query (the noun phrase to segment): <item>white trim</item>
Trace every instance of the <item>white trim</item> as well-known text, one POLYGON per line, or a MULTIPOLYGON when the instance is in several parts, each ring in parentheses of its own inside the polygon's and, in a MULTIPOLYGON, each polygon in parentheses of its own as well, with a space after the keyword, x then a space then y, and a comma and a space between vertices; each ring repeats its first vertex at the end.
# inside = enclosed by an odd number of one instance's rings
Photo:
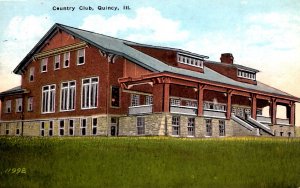
POLYGON ((19 113, 23 111, 23 98, 16 98, 15 101, 15 112, 18 113, 19 113), (19 108, 19 107, 21 107, 20 111, 19 108))
POLYGON ((67 68, 70 67, 70 51, 63 53, 63 68, 67 68), (68 66, 65 66, 65 61, 68 60, 68 66), (68 54, 68 56, 65 56, 65 54, 68 54))
POLYGON ((87 127, 88 121, 87 123, 87 118, 80 118, 80 134, 79 135, 81 136, 87 136, 87 127), (83 127, 83 120, 85 120, 85 127, 83 127), (85 134, 83 135, 82 132, 83 129, 85 129, 85 134))
POLYGON ((82 79, 81 92, 81 108, 82 110, 89 109, 94 109, 98 107, 99 101, 99 97, 100 91, 99 93, 100 88, 99 85, 100 81, 99 77, 90 77, 88 78, 84 78, 82 79), (97 91, 97 92, 93 94, 96 95, 96 99, 97 98, 95 106, 91 106, 91 97, 92 99, 91 95, 92 95, 91 91, 92 91, 91 89, 93 84, 92 79, 96 79, 95 78, 99 81, 95 82, 94 83, 94 84, 97 83, 97 87, 96 89, 98 90, 94 90, 94 92, 97 91), (89 93, 85 93, 88 95, 89 95, 89 99, 87 107, 83 107, 84 100, 83 99, 83 89, 85 85, 87 85, 89 88, 89 93), (88 84, 83 84, 84 80, 89 80, 89 83, 88 84))
POLYGON ((42 86, 42 90, 41 105, 41 112, 42 114, 55 113, 55 106, 56 90, 56 84, 52 84, 48 85, 42 86), (44 89, 45 87, 49 87, 48 91, 45 92, 46 94, 46 92, 50 93, 48 95, 47 101, 48 105, 47 107, 48 107, 44 113, 43 108, 44 106, 43 101, 44 95, 44 89), (51 102, 50 95, 51 91, 54 91, 53 96, 53 111, 49 111, 51 110, 50 105, 50 100, 51 102), (51 86, 54 86, 54 89, 51 89, 51 86))
POLYGON ((5 108, 4 108, 5 113, 12 113, 12 100, 8 100, 5 102, 5 108), (8 109, 10 109, 10 112, 8 112, 8 109), (9 107, 9 108, 8 107, 9 107))
POLYGON ((79 49, 77 51, 77 56, 76 57, 77 61, 77 65, 80 66, 80 65, 84 65, 86 60, 85 55, 85 48, 81 48, 83 49, 79 49), (83 63, 80 64, 79 62, 79 58, 82 57, 82 56, 79 56, 79 52, 82 50, 83 50, 83 63))
POLYGON ((60 112, 75 111, 76 107, 76 80, 70 80, 72 81, 61 82, 60 97, 60 112), (62 103, 63 103, 62 99, 63 95, 62 96, 63 89, 66 89, 67 94, 67 98, 65 99, 66 101, 66 108, 64 111, 62 108, 62 103), (70 107, 70 94, 69 96, 72 87, 73 89, 74 87, 74 94, 73 103, 73 107, 72 109, 68 108, 70 107), (73 83, 74 81, 74 86, 69 85, 72 83, 73 83), (67 84, 67 87, 64 87, 63 84, 67 84))
POLYGON ((53 63, 54 67, 54 70, 59 70, 60 68, 60 54, 56 55, 55 55, 53 59, 54 59, 54 65, 53 63), (56 68, 56 63, 58 63, 58 68, 56 68), (56 58, 58 57, 58 62, 56 58))
POLYGON ((136 135, 145 135, 146 133, 146 123, 145 116, 137 116, 136 119, 136 132, 137 130, 136 135), (139 122, 138 119, 141 118, 143 119, 142 124, 142 126, 140 126, 138 122, 139 122), (139 128, 144 128, 142 129, 143 133, 144 134, 139 134, 139 128))
POLYGON ((34 80, 34 76, 35 68, 33 67, 31 67, 29 71, 29 79, 28 77, 29 82, 33 82, 34 80), (31 77, 32 75, 32 79, 31 81, 31 77))
POLYGON ((256 78, 256 74, 255 72, 247 71, 249 70, 244 71, 246 70, 237 69, 237 77, 242 78, 248 79, 250 80, 254 80, 255 82, 256 78), (246 75, 247 73, 247 77, 246 75))
POLYGON ((47 72, 48 68, 48 58, 43 58, 41 61, 41 67, 40 65, 41 71, 41 73, 47 72), (46 68, 46 70, 43 70, 44 65, 46 68))
POLYGON ((33 110, 33 97, 28 97, 27 100, 27 110, 28 112, 32 112, 33 110), (30 107, 31 105, 31 109, 30 107))
POLYGON ((185 54, 179 53, 177 53, 177 62, 182 63, 180 64, 184 64, 186 65, 195 67, 203 69, 203 65, 204 63, 203 59, 202 59, 198 57, 185 54), (190 63, 190 61, 192 61, 196 63, 197 64, 194 64, 190 63), (181 60, 184 58, 189 58, 184 60, 186 61, 181 60), (189 62, 189 63, 187 63, 187 59, 189 62))

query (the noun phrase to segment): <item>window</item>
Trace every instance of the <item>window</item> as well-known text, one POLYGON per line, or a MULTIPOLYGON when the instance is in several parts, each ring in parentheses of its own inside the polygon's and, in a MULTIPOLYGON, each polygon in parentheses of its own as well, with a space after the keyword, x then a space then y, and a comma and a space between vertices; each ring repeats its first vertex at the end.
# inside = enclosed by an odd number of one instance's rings
POLYGON ((181 135, 180 134, 180 117, 178 116, 172 116, 172 135, 177 136, 181 135))
POLYGON ((180 99, 177 99, 171 98, 171 106, 180 106, 181 102, 180 99))
POLYGON ((69 134, 70 136, 74 136, 74 120, 70 119, 69 122, 69 134))
POLYGON ((288 137, 291 137, 291 132, 288 132, 288 137))
POLYGON ((45 113, 51 113, 55 111, 55 92, 56 86, 54 85, 47 85, 42 88, 42 112, 45 113))
POLYGON ((135 94, 131 94, 131 106, 139 106, 140 104, 140 95, 135 94))
POLYGON ((86 79, 83 79, 82 82, 82 108, 85 109, 91 108, 95 108, 97 107, 98 95, 98 78, 90 78, 86 79))
POLYGON ((59 136, 63 136, 64 134, 64 120, 60 120, 59 127, 59 136))
POLYGON ((23 99, 22 98, 18 98, 17 100, 16 98, 16 112, 22 112, 22 105, 23 99))
POLYGON ((145 133, 145 118, 143 117, 137 117, 137 134, 140 135, 144 135, 145 133))
POLYGON ((95 135, 97 134, 97 118, 92 118, 92 134, 95 135))
POLYGON ((6 131, 6 135, 9 135, 10 129, 8 122, 5 127, 6 129, 5 133, 6 131))
POLYGON ((44 136, 45 134, 45 122, 41 122, 40 127, 40 136, 44 136))
POLYGON ((67 111, 74 110, 75 108, 75 97, 76 85, 75 81, 69 81, 71 82, 66 82, 62 83, 61 90, 61 111, 67 111))
POLYGON ((7 113, 11 113, 11 104, 12 106, 11 102, 13 102, 11 100, 7 100, 5 104, 5 112, 7 113))
POLYGON ((81 119, 80 132, 80 133, 82 136, 86 135, 86 131, 87 121, 86 119, 81 119))
POLYGON ((206 129, 206 136, 212 136, 212 123, 211 119, 205 119, 206 129))
POLYGON ((280 136, 283 136, 284 132, 280 132, 280 136))
POLYGON ((63 68, 65 68, 69 67, 70 63, 70 52, 66 52, 65 54, 64 52, 64 61, 63 68))
POLYGON ((33 97, 29 97, 28 99, 27 106, 27 111, 29 112, 33 111, 33 97))
POLYGON ((34 80, 34 67, 31 67, 29 71, 29 82, 35 81, 34 80))
POLYGON ((188 65, 197 67, 202 68, 203 68, 203 60, 200 59, 196 57, 189 56, 185 56, 181 54, 178 54, 177 57, 177 61, 180 63, 188 65))
POLYGON ((80 65, 84 64, 85 62, 85 49, 81 49, 77 51, 77 64, 80 65))
POLYGON ((145 104, 148 105, 152 105, 153 103, 153 97, 151 96, 146 96, 145 100, 145 104))
POLYGON ((56 55, 54 58, 54 70, 56 70, 60 69, 60 55, 56 55))
POLYGON ((111 88, 111 106, 114 107, 120 107, 120 91, 119 87, 113 86, 111 88))
POLYGON ((187 125, 188 132, 188 136, 195 136, 195 118, 188 118, 188 127, 187 125))
POLYGON ((46 59, 42 59, 41 62, 41 72, 47 72, 47 68, 48 58, 44 58, 46 59))
POLYGON ((223 120, 219 120, 219 136, 225 136, 225 121, 223 120))
POLYGON ((53 121, 50 121, 49 124, 49 136, 53 136, 53 121))
POLYGON ((249 79, 252 80, 256 80, 256 73, 252 72, 250 72, 238 69, 237 76, 243 78, 249 79))
POLYGON ((16 126, 16 135, 20 135, 20 128, 21 126, 19 121, 16 126))

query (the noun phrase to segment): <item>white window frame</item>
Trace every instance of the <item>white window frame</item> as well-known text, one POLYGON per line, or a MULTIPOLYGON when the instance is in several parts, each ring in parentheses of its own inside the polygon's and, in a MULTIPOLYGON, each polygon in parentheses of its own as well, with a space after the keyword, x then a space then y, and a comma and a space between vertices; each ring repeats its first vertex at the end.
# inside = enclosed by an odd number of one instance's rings
POLYGON ((226 135, 225 124, 225 120, 219 120, 219 136, 225 136, 226 135))
POLYGON ((41 110, 42 114, 49 113, 54 113, 55 111, 55 103, 56 89, 56 85, 54 84, 50 84, 52 85, 47 85, 42 87, 42 93, 41 110), (47 87, 48 87, 48 90, 45 90, 43 89, 47 87), (44 101, 44 97, 46 96, 46 98, 44 101), (43 106, 46 105, 48 106, 43 106), (51 97, 52 95, 52 99, 51 97))
POLYGON ((210 119, 204 119, 205 123, 205 133, 206 131, 205 136, 207 137, 211 137, 212 135, 212 120, 210 119))
POLYGON ((48 70, 47 66, 48 62, 48 58, 45 58, 41 60, 41 73, 47 72, 47 68, 48 70), (45 67, 45 70, 43 70, 43 67, 45 67))
POLYGON ((58 131, 58 135, 60 136, 64 136, 65 134, 65 124, 64 120, 60 119, 62 120, 59 120, 58 131))
POLYGON ((92 78, 88 78, 82 79, 81 96, 81 109, 90 109, 97 108, 99 99, 98 97, 99 95, 99 77, 90 77, 92 78), (93 81, 93 79, 97 79, 97 81, 93 81), (86 81, 88 81, 88 83, 83 83, 86 81), (95 98, 92 100, 93 96, 95 98))
POLYGON ((97 135, 97 130, 98 132, 97 128, 98 130, 97 126, 98 128, 98 119, 96 118, 92 118, 92 133, 91 131, 92 135, 97 135), (95 134, 94 132, 94 128, 96 132, 95 134), (96 120, 96 122, 93 121, 96 120))
POLYGON ((27 110, 28 112, 32 112, 33 110, 33 97, 28 97, 27 102, 27 110))
POLYGON ((147 95, 145 98, 145 104, 148 105, 152 105, 153 103, 153 96, 147 95))
POLYGON ((60 68, 60 55, 55 55, 54 58, 54 70, 59 70, 60 68), (58 69, 56 66, 58 63, 58 69))
POLYGON ((187 136, 190 137, 194 137, 195 135, 195 118, 191 117, 189 118, 188 119, 187 132, 187 136))
POLYGON ((137 121, 136 125, 137 129, 137 135, 145 135, 145 117, 141 116, 139 116, 138 118, 137 116, 137 121))
POLYGON ((203 69, 203 60, 200 59, 193 56, 193 57, 191 56, 179 54, 177 54, 177 62, 191 66, 196 67, 203 69))
POLYGON ((5 113, 12 113, 12 100, 7 100, 5 103, 5 113))
POLYGON ((136 94, 131 94, 131 106, 139 106, 140 104, 140 95, 136 94))
POLYGON ((61 83, 60 100, 60 111, 73 111, 75 110, 76 94, 76 82, 74 79, 73 81, 63 82, 61 83), (63 85, 67 84, 66 85, 66 86, 63 85))
POLYGON ((75 124, 74 125, 75 120, 73 119, 69 119, 69 125, 68 123, 69 129, 69 133, 68 131, 69 136, 74 136, 75 134, 75 130, 74 132, 75 128, 74 130, 75 126, 74 128, 75 124), (70 134, 70 133, 72 129, 72 134, 70 134), (72 125, 71 127, 71 123, 72 121, 72 125))
POLYGON ((45 121, 41 121, 40 124, 40 136, 45 136, 45 121))
POLYGON ((82 136, 86 136, 87 134, 87 119, 86 118, 82 118, 80 121, 80 135, 82 136), (83 134, 83 130, 85 130, 85 133, 84 131, 85 134, 83 134), (83 122, 85 121, 85 126, 83 122))
POLYGON ((240 70, 242 69, 238 69, 237 72, 237 76, 241 78, 249 79, 250 80, 254 80, 255 82, 256 78, 256 74, 255 72, 240 70))
POLYGON ((29 70, 29 82, 33 82, 34 80, 34 74, 35 68, 33 67, 32 66, 29 70))
POLYGON ((63 68, 67 68, 70 67, 70 52, 65 52, 63 55, 64 59, 63 64, 63 68), (68 65, 66 65, 66 61, 68 60, 68 65))
POLYGON ((180 136, 180 116, 172 116, 172 136, 180 136))
POLYGON ((14 101, 16 101, 15 106, 16 109, 15 110, 17 113, 20 112, 24 111, 23 110, 23 98, 18 98, 14 101))
POLYGON ((181 104, 181 100, 179 99, 173 98, 169 99, 171 100, 171 106, 180 106, 181 104))
POLYGON ((53 136, 54 125, 54 121, 52 119, 51 121, 50 119, 49 124, 48 136, 53 136))
POLYGON ((84 65, 85 63, 85 49, 84 48, 82 49, 77 50, 77 65, 84 65), (80 62, 80 58, 83 57, 83 63, 78 63, 80 62))

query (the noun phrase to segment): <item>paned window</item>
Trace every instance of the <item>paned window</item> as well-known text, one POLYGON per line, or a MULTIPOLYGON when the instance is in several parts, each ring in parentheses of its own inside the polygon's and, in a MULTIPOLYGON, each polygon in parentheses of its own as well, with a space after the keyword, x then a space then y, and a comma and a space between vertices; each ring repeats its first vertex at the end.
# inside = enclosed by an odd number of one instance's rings
POLYGON ((76 85, 75 81, 72 81, 68 82, 63 82, 61 88, 61 111, 67 111, 74 110, 75 108, 75 97, 76 85))
POLYGON ((56 55, 54 58, 54 70, 56 70, 60 69, 60 55, 56 55))
POLYGON ((63 136, 64 134, 64 120, 60 120, 59 123, 59 136, 63 136))
POLYGON ((120 88, 115 86, 112 86, 111 89, 111 106, 114 107, 119 107, 120 105, 120 88))
POLYGON ((211 119, 205 119, 206 129, 206 136, 212 136, 212 123, 211 119))
POLYGON ((95 135, 97 134, 97 124, 98 126, 97 118, 92 118, 92 134, 95 135))
POLYGON ((31 67, 29 70, 29 81, 32 82, 34 81, 34 67, 31 67))
POLYGON ((178 116, 172 116, 172 135, 177 136, 181 135, 180 134, 180 117, 178 116))
POLYGON ((145 133, 145 118, 143 117, 137 117, 137 134, 140 135, 144 135, 145 133))
POLYGON ((153 103, 153 97, 151 96, 146 96, 145 100, 145 104, 148 105, 152 105, 153 103))
POLYGON ((70 136, 74 136, 74 120, 70 119, 69 122, 69 134, 70 136))
POLYGON ((16 112, 22 112, 23 108, 22 103, 23 103, 23 99, 22 98, 18 98, 17 100, 16 98, 16 112))
POLYGON ((225 136, 225 121, 223 120, 219 120, 219 136, 225 136))
POLYGON ((66 52, 65 54, 64 52, 64 59, 63 68, 66 68, 70 66, 70 52, 66 52))
POLYGON ((83 79, 82 82, 82 109, 96 108, 97 107, 98 99, 98 91, 99 79, 97 78, 90 78, 86 79, 83 79))
POLYGON ((45 122, 41 122, 40 127, 40 136, 45 136, 45 122))
POLYGON ((80 65, 84 64, 85 62, 85 49, 81 49, 77 51, 77 64, 80 65))
POLYGON ((81 119, 80 132, 80 133, 82 136, 86 135, 86 129, 87 123, 87 119, 81 119))
POLYGON ((56 86, 54 85, 46 85, 48 86, 43 86, 42 91, 42 112, 45 113, 51 113, 55 111, 55 96, 56 86))
POLYGON ((11 100, 7 100, 5 104, 5 113, 11 113, 12 111, 11 104, 12 106, 12 101, 11 100))
POLYGON ((195 136, 195 118, 188 118, 188 127, 187 125, 188 132, 188 136, 195 136))
POLYGON ((44 58, 46 59, 42 59, 41 62, 41 72, 47 72, 47 68, 48 58, 44 58))
POLYGON ((49 124, 49 136, 53 136, 53 121, 50 121, 49 124))
POLYGON ((140 104, 140 95, 134 94, 132 94, 131 97, 131 106, 139 106, 140 104))
POLYGON ((33 97, 29 97, 28 99, 27 106, 27 111, 29 112, 33 111, 33 97))

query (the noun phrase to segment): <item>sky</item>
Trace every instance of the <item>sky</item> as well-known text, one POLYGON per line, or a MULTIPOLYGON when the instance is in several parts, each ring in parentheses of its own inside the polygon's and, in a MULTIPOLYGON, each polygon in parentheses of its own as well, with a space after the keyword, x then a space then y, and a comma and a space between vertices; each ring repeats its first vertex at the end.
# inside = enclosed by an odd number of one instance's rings
MULTIPOLYGON (((300 89, 298 82, 300 78, 300 12, 300 1, 296 0, 193 0, 186 1, 174 0, 90 0, 83 1, 77 0, 53 0, 49 1, 31 0, 12 0, 8 1, 0 0, 0 92, 4 91, 13 87, 20 85, 20 77, 11 72, 48 30, 55 23, 59 23, 141 43, 179 48, 210 57, 210 60, 219 61, 220 53, 233 53, 235 63, 254 68, 262 71, 256 75, 258 80, 296 96, 300 97, 300 89), (57 7, 75 7, 75 11, 61 10, 54 10, 57 7), (99 10, 98 6, 105 7, 118 7, 119 10, 99 10), (80 6, 90 7, 94 10, 79 10, 80 6), (129 6, 130 10, 124 10, 122 6, 129 6)), ((296 106, 296 124, 300 126, 300 105, 296 106)))

